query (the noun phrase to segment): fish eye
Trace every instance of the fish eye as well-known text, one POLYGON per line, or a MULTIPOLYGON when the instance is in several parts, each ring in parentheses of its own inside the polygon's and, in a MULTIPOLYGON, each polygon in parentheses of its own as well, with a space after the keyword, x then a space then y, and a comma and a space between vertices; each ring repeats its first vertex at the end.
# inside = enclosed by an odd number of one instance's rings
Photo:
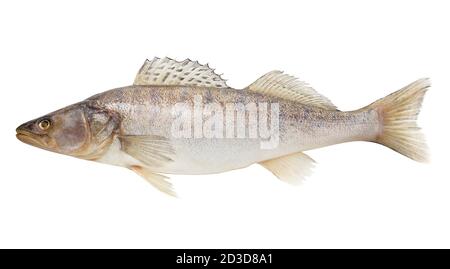
POLYGON ((51 125, 51 124, 50 120, 46 119, 39 121, 38 125, 41 130, 47 130, 51 125))

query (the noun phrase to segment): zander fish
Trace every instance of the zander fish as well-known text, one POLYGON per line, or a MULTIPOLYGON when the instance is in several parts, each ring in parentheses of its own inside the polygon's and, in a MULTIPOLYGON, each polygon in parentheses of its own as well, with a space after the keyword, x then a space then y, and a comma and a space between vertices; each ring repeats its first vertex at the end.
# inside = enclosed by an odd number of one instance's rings
POLYGON ((425 94, 430 85, 428 79, 421 79, 369 105, 355 111, 340 111, 330 101, 303 82, 280 71, 269 72, 244 89, 239 90, 228 87, 225 81, 208 66, 188 59, 180 62, 167 58, 146 60, 137 75, 133 85, 107 91, 20 125, 16 131, 17 138, 23 142, 40 148, 75 157, 129 168, 146 179, 157 188, 171 195, 176 195, 167 177, 161 174, 202 174, 217 173, 246 167, 257 162, 283 181, 295 184, 308 175, 314 162, 304 151, 350 141, 367 141, 382 144, 416 161, 427 161, 427 147, 416 121, 425 94))

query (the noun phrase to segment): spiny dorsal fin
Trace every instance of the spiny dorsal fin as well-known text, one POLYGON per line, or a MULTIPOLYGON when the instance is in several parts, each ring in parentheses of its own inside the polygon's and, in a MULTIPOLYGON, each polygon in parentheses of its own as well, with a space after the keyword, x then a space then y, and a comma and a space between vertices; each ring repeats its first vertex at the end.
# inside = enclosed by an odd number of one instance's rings
POLYGON ((166 85, 177 86, 175 85, 186 86, 210 87, 217 88, 228 88, 225 80, 207 65, 201 65, 196 61, 192 61, 188 59, 180 62, 166 57, 163 59, 156 57, 151 61, 147 59, 139 71, 134 81, 134 85, 166 85))
POLYGON ((277 97, 317 107, 328 110, 337 110, 336 106, 327 98, 317 92, 306 83, 292 76, 285 74, 281 71, 276 70, 266 74, 257 80, 248 87, 248 90, 271 96, 277 97))

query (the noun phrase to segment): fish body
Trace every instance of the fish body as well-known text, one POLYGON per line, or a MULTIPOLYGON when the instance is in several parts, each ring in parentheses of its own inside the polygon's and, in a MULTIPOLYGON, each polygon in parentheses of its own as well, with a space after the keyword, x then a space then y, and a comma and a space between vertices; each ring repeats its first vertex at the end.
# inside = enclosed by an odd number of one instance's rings
MULTIPOLYGON (((115 146, 111 147, 104 157, 96 160, 125 167, 131 157, 120 149, 119 135, 138 135, 142 136, 153 135, 171 138, 170 143, 176 153, 170 162, 163 166, 153 168, 154 172, 174 174, 205 174, 222 172, 245 167, 260 162, 303 151, 343 142, 374 139, 379 131, 379 122, 377 113, 373 110, 346 112, 325 110, 312 106, 294 103, 295 102, 244 90, 207 88, 199 87, 159 86, 131 86, 112 90, 87 99, 97 105, 120 114, 123 119, 118 137, 116 137, 115 146), (206 106, 213 104, 218 104, 223 107, 237 102, 244 106, 248 104, 278 104, 279 108, 279 141, 277 146, 272 149, 265 149, 260 146, 261 137, 251 138, 247 136, 240 138, 234 136, 227 138, 225 127, 220 137, 194 137, 192 129, 192 137, 182 138, 173 137, 171 129, 174 117, 173 113, 174 107, 178 104, 187 104, 189 110, 194 111, 194 103, 196 98, 201 100, 200 111, 206 106)), ((245 120, 245 128, 248 134, 249 121, 245 120)), ((233 126, 237 126, 237 118, 232 117, 233 126)), ((138 160, 134 160, 133 165, 142 165, 138 160)))
POLYGON ((352 111, 340 111, 330 101, 303 82, 279 71, 269 72, 244 89, 235 89, 228 87, 223 79, 207 66, 188 60, 178 62, 168 58, 156 58, 151 61, 146 61, 140 70, 133 85, 110 90, 93 96, 85 100, 23 124, 17 128, 17 138, 26 143, 45 149, 75 157, 129 168, 145 178, 157 188, 169 194, 175 194, 167 178, 160 174, 204 174, 217 173, 245 167, 258 162, 283 181, 296 183, 309 174, 314 161, 302 152, 344 142, 359 141, 375 142, 391 148, 417 161, 425 161, 427 156, 425 142, 415 122, 425 93, 429 86, 428 79, 419 80, 392 94, 358 110, 352 111))

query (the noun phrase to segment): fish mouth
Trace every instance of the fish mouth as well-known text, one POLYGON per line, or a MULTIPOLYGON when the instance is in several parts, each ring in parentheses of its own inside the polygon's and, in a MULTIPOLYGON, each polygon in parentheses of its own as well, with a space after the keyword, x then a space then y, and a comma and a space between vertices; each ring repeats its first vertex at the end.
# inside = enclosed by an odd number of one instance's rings
POLYGON ((41 148, 44 148, 45 146, 39 136, 40 135, 37 135, 28 131, 21 129, 17 129, 16 132, 16 138, 22 142, 27 144, 41 148))

